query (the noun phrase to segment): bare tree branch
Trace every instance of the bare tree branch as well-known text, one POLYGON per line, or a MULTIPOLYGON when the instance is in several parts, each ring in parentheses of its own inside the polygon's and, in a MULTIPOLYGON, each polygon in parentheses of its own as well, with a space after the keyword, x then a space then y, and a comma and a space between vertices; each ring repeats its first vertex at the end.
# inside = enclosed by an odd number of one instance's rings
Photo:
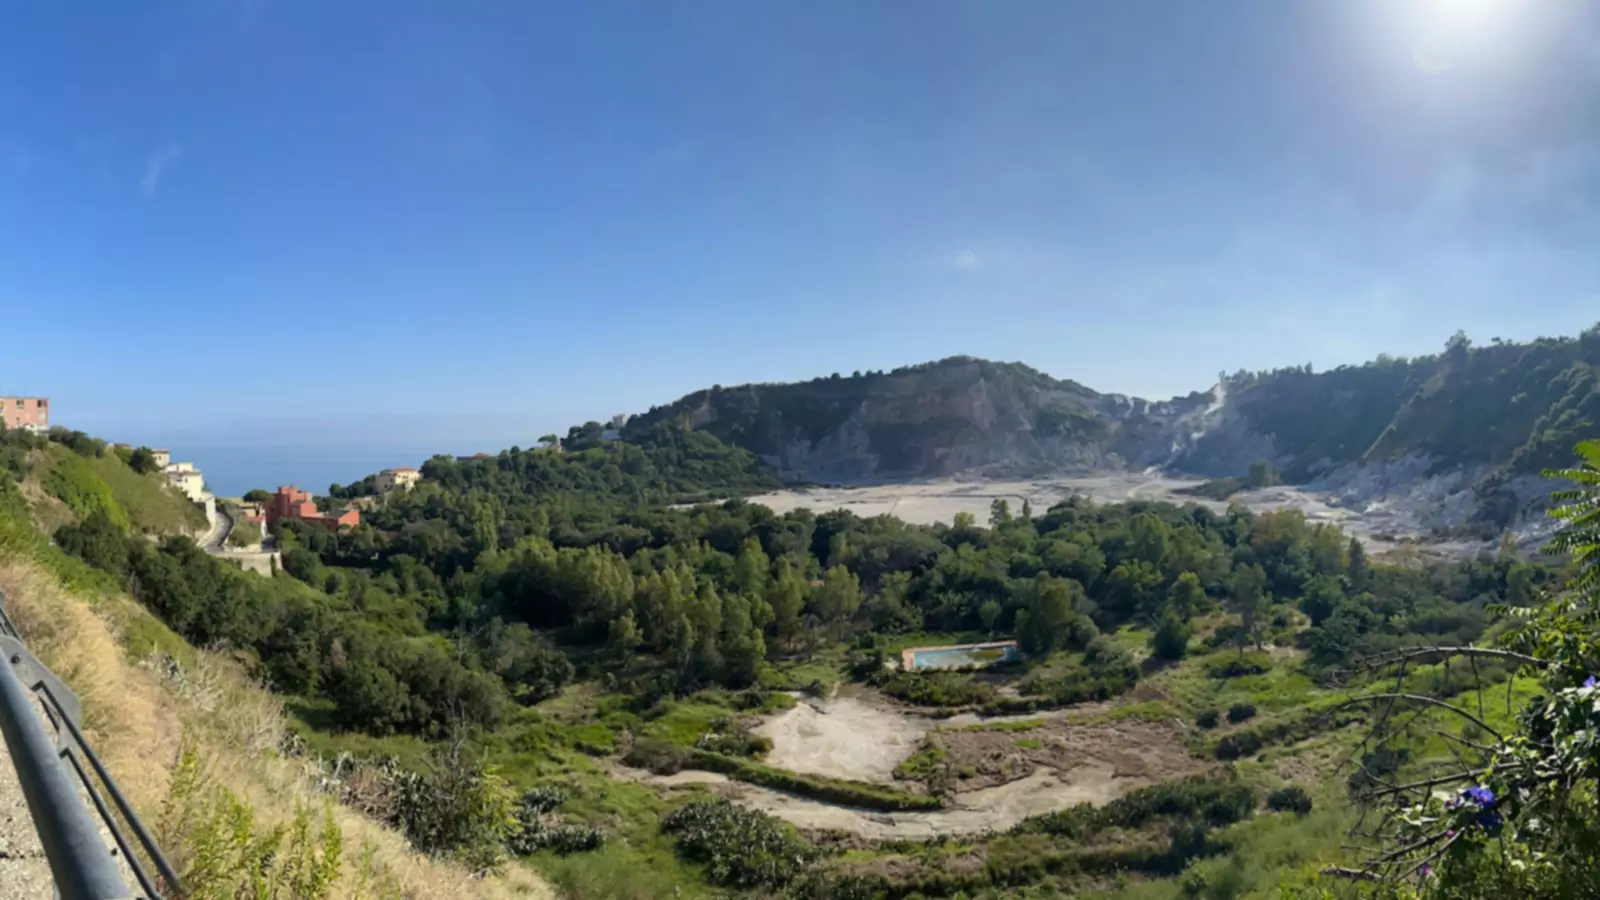
POLYGON ((1360 661, 1363 668, 1372 668, 1390 665, 1406 660, 1432 656, 1450 657, 1459 656, 1507 659, 1539 668, 1549 667, 1549 661, 1507 650, 1470 646, 1431 646, 1396 650, 1376 655, 1360 661))
POLYGON ((1319 871, 1322 875, 1366 882, 1378 882, 1382 879, 1374 873, 1359 869, 1355 869, 1337 866, 1328 866, 1319 871))
POLYGON ((1397 700, 1406 700, 1431 705, 1451 712, 1468 720, 1492 735, 1498 740, 1503 741, 1504 737, 1480 718, 1463 709, 1428 696, 1397 692, 1387 692, 1365 695, 1337 704, 1329 708, 1328 712, 1373 701, 1390 700, 1390 709, 1397 700))

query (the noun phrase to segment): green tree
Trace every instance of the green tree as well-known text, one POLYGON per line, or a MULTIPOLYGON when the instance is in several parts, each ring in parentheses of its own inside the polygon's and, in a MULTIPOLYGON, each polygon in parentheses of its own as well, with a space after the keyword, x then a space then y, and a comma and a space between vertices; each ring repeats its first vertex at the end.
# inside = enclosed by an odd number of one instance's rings
POLYGON ((1240 621, 1239 648, 1242 656, 1245 645, 1254 637, 1257 621, 1265 605, 1266 573, 1259 564, 1236 567, 1231 585, 1230 604, 1240 621))
POLYGON ((1371 571, 1366 558, 1364 547, 1357 538, 1351 537, 1347 553, 1347 574, 1352 588, 1357 591, 1365 591, 1370 585, 1371 571))
POLYGON ((857 576, 843 566, 834 566, 825 572, 822 585, 813 593, 811 600, 812 611, 825 623, 842 622, 852 618, 864 599, 857 576))
POLYGON ((643 637, 638 627, 631 608, 612 621, 608 629, 608 646, 614 657, 621 661, 628 660, 643 642, 643 637))
POLYGON ((761 547, 759 540, 752 537, 745 540, 735 563, 731 583, 733 590, 746 596, 760 596, 766 591, 770 562, 761 547))
POLYGON ((158 468, 154 454, 150 448, 141 446, 132 451, 127 461, 130 468, 140 474, 149 474, 155 472, 158 468))
POLYGON ((1175 580, 1168 591, 1168 606, 1181 619, 1187 620, 1201 609, 1205 602, 1205 592, 1198 576, 1193 572, 1185 571, 1175 580))
POLYGON ((249 490, 244 494, 242 499, 247 502, 256 503, 270 503, 272 499, 272 495, 263 489, 258 488, 249 490))
POLYGON ((778 561, 776 574, 767 590, 766 601, 771 611, 773 635, 777 646, 789 646, 801 629, 801 615, 804 608, 806 596, 806 585, 799 573, 795 571, 787 557, 781 557, 778 561))
POLYGON ((1344 597, 1344 593, 1337 579, 1326 576, 1317 576, 1307 583, 1305 593, 1300 602, 1300 608, 1310 619, 1314 627, 1320 626, 1333 615, 1344 597))
POLYGON ((1058 578, 1041 573, 1028 585, 1028 606, 1017 615, 1016 634, 1020 645, 1031 654, 1046 655, 1071 643, 1076 643, 1086 618, 1080 610, 1086 599, 1081 585, 1075 581, 1058 578))
POLYGON ((1271 486, 1279 483, 1270 463, 1264 460, 1258 460, 1250 464, 1245 480, 1246 485, 1251 488, 1261 488, 1271 486))
POLYGON ((1149 513, 1142 513, 1133 517, 1129 524, 1129 548, 1135 558, 1159 568, 1166 556, 1171 535, 1171 529, 1156 516, 1149 513))
POLYGON ((1158 658, 1168 660, 1180 660, 1187 655, 1189 635, 1189 628, 1177 615, 1169 611, 1161 619, 1150 640, 1151 652, 1158 658))
POLYGON ((1012 519, 1008 501, 1004 498, 996 498, 991 504, 989 523, 992 528, 999 528, 1010 523, 1012 519))
POLYGON ((992 599, 984 603, 979 607, 978 614, 985 631, 991 635, 994 631, 994 626, 1002 611, 1000 604, 992 599))

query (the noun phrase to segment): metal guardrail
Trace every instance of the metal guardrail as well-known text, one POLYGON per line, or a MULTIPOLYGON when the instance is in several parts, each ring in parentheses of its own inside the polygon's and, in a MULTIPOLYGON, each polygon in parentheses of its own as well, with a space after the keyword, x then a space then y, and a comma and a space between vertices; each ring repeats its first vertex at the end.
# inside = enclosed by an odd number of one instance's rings
POLYGON ((0 650, 6 658, 0 665, 0 726, 61 900, 127 900, 136 896, 162 900, 158 887, 128 839, 129 830, 169 890, 181 897, 180 880, 96 754, 90 748, 81 731, 81 705, 75 694, 28 651, 4 608, 5 596, 0 592, 0 650), (110 850, 79 795, 80 784, 118 848, 110 850), (118 855, 133 874, 143 895, 131 893, 117 865, 118 855), (35 696, 57 731, 52 737, 36 713, 35 696), (101 793, 102 787, 121 816, 113 814, 101 793))

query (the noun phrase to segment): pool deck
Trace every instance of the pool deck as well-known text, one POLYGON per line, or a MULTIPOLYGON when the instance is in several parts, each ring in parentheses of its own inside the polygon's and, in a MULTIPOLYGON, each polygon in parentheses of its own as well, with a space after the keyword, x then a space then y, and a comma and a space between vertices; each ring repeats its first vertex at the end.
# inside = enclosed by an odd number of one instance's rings
POLYGON ((1013 640, 971 644, 939 645, 907 648, 903 650, 901 656, 902 670, 907 672, 914 671, 914 654, 920 651, 963 650, 977 650, 1014 648, 1020 650, 1017 641, 1013 640))

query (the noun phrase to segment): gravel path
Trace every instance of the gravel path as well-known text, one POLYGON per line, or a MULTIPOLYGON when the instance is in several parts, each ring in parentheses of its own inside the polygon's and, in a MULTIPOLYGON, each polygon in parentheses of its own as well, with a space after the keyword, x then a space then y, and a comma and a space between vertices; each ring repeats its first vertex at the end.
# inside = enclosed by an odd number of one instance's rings
MULTIPOLYGON (((12 900, 51 900, 55 895, 53 877, 24 796, 18 775, 4 740, 0 740, 0 896, 12 900)), ((119 859, 119 866, 124 882, 132 890, 136 885, 131 872, 119 859)), ((55 733, 37 700, 33 707, 49 733, 55 733)), ((100 831, 110 853, 114 845, 110 833, 102 823, 100 831)), ((80 796, 87 811, 94 816, 93 806, 85 790, 80 788, 80 796)), ((70 764, 63 762, 70 778, 77 779, 70 764)), ((128 896, 143 896, 131 892, 128 896)))

